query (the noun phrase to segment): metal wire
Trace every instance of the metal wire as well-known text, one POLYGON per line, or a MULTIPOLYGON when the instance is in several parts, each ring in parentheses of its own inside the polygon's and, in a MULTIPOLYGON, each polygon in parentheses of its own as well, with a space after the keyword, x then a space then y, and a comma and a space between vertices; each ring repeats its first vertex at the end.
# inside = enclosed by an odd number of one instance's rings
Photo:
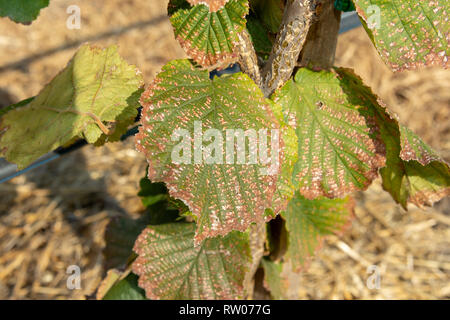
MULTIPOLYGON (((15 164, 11 164, 2 158, 0 158, 0 184, 25 173, 57 159, 66 154, 72 152, 81 148, 88 144, 85 140, 78 140, 73 144, 65 148, 59 148, 43 156, 28 167, 22 170, 17 171, 17 167, 15 164)), ((344 12, 342 15, 339 34, 341 34, 361 26, 361 23, 358 16, 355 12, 344 12)), ((138 132, 138 126, 135 126, 127 131, 120 139, 122 141, 134 135, 138 132)), ((220 72, 213 71, 210 76, 219 75, 227 73, 237 72, 236 65, 234 65, 232 70, 227 69, 220 72)), ((139 115, 137 119, 138 121, 139 115)))

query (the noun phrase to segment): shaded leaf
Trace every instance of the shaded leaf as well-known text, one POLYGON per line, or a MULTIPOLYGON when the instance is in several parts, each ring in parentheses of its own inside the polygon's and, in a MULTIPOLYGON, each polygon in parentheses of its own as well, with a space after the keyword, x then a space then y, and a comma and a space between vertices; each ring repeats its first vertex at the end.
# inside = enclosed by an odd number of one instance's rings
POLYGON ((233 232, 226 236, 206 240, 198 246, 194 246, 195 223, 173 223, 149 227, 144 230, 135 243, 134 250, 139 256, 133 264, 133 272, 139 276, 139 286, 145 289, 147 297, 151 299, 235 299, 242 298, 244 276, 251 262, 249 243, 247 234, 237 232, 233 232))
POLYGON ((448 19, 450 4, 449 0, 417 1, 393 0, 389 1, 383 0, 354 0, 357 11, 367 31, 384 62, 395 71, 401 71, 407 69, 415 69, 422 66, 437 65, 447 68, 449 63, 450 46, 449 48, 450 30, 448 19))
POLYGON ((134 273, 129 273, 126 277, 122 279, 115 282, 101 299, 104 300, 144 300, 146 299, 144 290, 138 286, 138 278, 134 273))
POLYGON ((107 226, 105 232, 105 239, 106 245, 103 251, 105 259, 105 269, 117 268, 124 269, 134 258, 132 250, 134 244, 138 236, 147 225, 155 225, 173 222, 181 219, 180 214, 186 212, 186 209, 181 210, 182 205, 170 197, 166 188, 163 183, 153 183, 145 177, 140 182, 141 189, 138 194, 142 198, 146 211, 143 216, 137 219, 133 219, 129 217, 114 217, 107 226))
POLYGON ((83 138, 90 143, 97 143, 100 139, 109 140, 101 137, 104 133, 116 139, 124 132, 129 121, 133 121, 137 113, 138 103, 137 98, 143 83, 142 77, 135 67, 127 64, 119 55, 115 46, 104 49, 84 45, 77 52, 64 70, 60 73, 30 102, 25 106, 11 110, 0 118, 0 156, 4 156, 7 160, 17 164, 19 169, 22 169, 41 156, 71 141, 76 137, 83 138))
POLYGON ((296 193, 293 199, 289 202, 287 210, 281 215, 286 221, 286 228, 288 232, 288 243, 287 254, 292 263, 292 267, 296 270, 300 270, 304 263, 313 255, 320 246, 323 236, 341 232, 350 222, 354 209, 354 202, 352 198, 338 199, 330 199, 322 197, 314 200, 309 200, 296 193))
POLYGON ((267 32, 259 20, 251 16, 248 16, 247 20, 247 28, 250 35, 254 47, 257 54, 263 56, 266 60, 271 51, 272 47, 272 42, 269 38, 267 32))
POLYGON ((313 199, 321 196, 332 197, 341 197, 353 191, 366 189, 377 176, 378 169, 385 164, 385 155, 384 145, 380 138, 379 129, 375 121, 377 105, 372 102, 369 97, 365 96, 358 87, 353 85, 352 79, 340 74, 341 70, 315 72, 305 68, 298 70, 294 78, 290 80, 274 94, 273 99, 283 107, 284 118, 296 131, 298 138, 298 160, 294 168, 293 176, 294 184, 298 185, 301 194, 308 199, 313 199))
POLYGON ((173 15, 174 13, 180 9, 189 9, 191 6, 187 0, 169 0, 168 7, 168 13, 169 17, 173 15))
POLYGON ((264 271, 264 287, 270 291, 271 297, 275 300, 285 300, 286 298, 285 294, 288 287, 287 281, 283 277, 282 273, 283 271, 283 262, 277 262, 264 258, 261 261, 264 271))
POLYGON ((103 251, 105 269, 117 268, 124 269, 129 262, 133 259, 132 250, 134 244, 138 236, 149 223, 150 219, 150 215, 145 215, 138 219, 134 219, 126 217, 114 217, 108 224, 105 231, 105 239, 106 245, 103 251))
POLYGON ((19 23, 25 24, 29 24, 38 17, 41 9, 47 7, 49 4, 49 0, 0 0, 0 17, 8 17, 12 20, 19 23))
POLYGON ((334 7, 338 10, 346 12, 355 11, 355 7, 352 1, 353 0, 335 0, 334 3, 334 7))
POLYGON ((246 22, 245 17, 248 12, 248 0, 229 0, 224 7, 216 12, 210 12, 206 5, 199 4, 189 9, 180 9, 171 16, 170 20, 174 28, 175 36, 188 55, 196 62, 204 67, 225 67, 236 60, 237 56, 236 51, 237 35, 244 29, 246 22))
POLYGON ((197 243, 208 237, 224 235, 233 230, 245 231, 251 222, 261 222, 267 219, 264 215, 265 208, 271 208, 276 187, 276 183, 280 169, 280 159, 285 159, 282 136, 271 138, 271 134, 276 133, 280 126, 272 110, 273 104, 266 100, 260 90, 246 74, 238 73, 209 79, 209 73, 205 70, 195 69, 188 60, 178 60, 167 64, 141 98, 143 107, 142 125, 136 139, 138 150, 145 153, 149 165, 148 176, 153 181, 164 181, 172 197, 182 199, 196 218, 198 229, 196 235, 197 243), (226 138, 228 129, 240 129, 244 133, 251 129, 255 134, 261 130, 267 130, 268 145, 271 150, 278 149, 279 153, 269 157, 273 161, 267 165, 260 161, 250 162, 249 150, 255 151, 258 144, 264 144, 264 138, 260 135, 251 143, 246 138, 245 148, 238 146, 245 158, 237 157, 236 146, 237 139, 232 140, 233 134, 229 132, 229 139, 226 138), (214 133, 213 139, 209 139, 202 140, 202 134, 214 133), (213 145, 212 141, 217 142, 214 154, 205 147, 213 145), (279 148, 271 148, 272 143, 279 143, 279 148), (185 147, 181 155, 180 146, 185 147), (206 129, 216 129, 215 133, 206 129), (227 152, 227 144, 232 153, 227 152))
POLYGON ((384 139, 388 150, 387 157, 387 166, 380 170, 383 188, 391 194, 395 201, 401 204, 404 209, 407 209, 407 203, 410 202, 419 207, 432 206, 434 202, 438 201, 443 198, 450 195, 450 172, 449 165, 444 161, 428 146, 419 138, 408 129, 400 125, 395 121, 390 122, 386 121, 383 130, 384 139))
POLYGON ((250 4, 252 11, 254 11, 258 17, 271 33, 278 33, 281 23, 285 6, 283 0, 250 0, 250 4))

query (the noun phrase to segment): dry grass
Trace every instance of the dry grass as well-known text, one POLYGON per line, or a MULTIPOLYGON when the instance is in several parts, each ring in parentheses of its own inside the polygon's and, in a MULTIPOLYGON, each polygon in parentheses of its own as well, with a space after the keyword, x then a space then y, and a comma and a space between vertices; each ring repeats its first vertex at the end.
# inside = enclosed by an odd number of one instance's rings
MULTIPOLYGON (((124 143, 115 143, 102 148, 86 147, 48 165, 0 185, 0 299, 81 299, 95 290, 103 274, 102 263, 103 231, 110 218, 117 215, 138 215, 143 209, 136 195, 140 178, 144 175, 145 163, 143 156, 135 152, 132 139, 124 143), (82 290, 68 290, 66 269, 69 265, 79 265, 82 271, 82 290)), ((355 299, 388 298, 450 299, 450 203, 445 201, 426 211, 413 208, 407 213, 397 206, 377 181, 368 191, 357 195, 358 203, 352 228, 342 238, 330 237, 305 273, 298 275, 289 295, 294 298, 320 299, 325 298, 355 299), (381 272, 381 288, 373 291, 367 288, 367 265, 376 264, 381 272)), ((130 62, 139 65, 148 84, 164 63, 171 59, 183 57, 183 52, 175 41, 170 25, 166 19, 162 19, 167 1, 112 0, 108 1, 52 1, 50 6, 31 27, 20 26, 4 19, 0 20, 0 102, 17 101, 36 94, 67 62, 80 43, 91 37, 99 45, 117 43, 121 54, 130 62), (82 30, 65 29, 66 9, 69 4, 78 4, 82 11, 82 30), (58 47, 62 48, 42 57, 33 55, 58 47), (142 21, 141 28, 125 28, 142 21), (11 64, 18 68, 1 69, 11 64), (34 59, 13 63, 34 56, 34 59)), ((449 160, 450 156, 450 72, 433 69, 393 75, 380 61, 363 30, 359 28, 340 37, 337 64, 354 68, 382 99, 400 115, 401 120, 423 137, 449 160)))

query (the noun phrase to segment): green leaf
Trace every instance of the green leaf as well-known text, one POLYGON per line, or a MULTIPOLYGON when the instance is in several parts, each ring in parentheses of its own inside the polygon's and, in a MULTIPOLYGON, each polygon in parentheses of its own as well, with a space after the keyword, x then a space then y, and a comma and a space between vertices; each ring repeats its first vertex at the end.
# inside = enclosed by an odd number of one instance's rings
POLYGON ((435 151, 428 146, 419 138, 407 128, 398 124, 395 120, 390 122, 386 121, 386 125, 383 129, 383 135, 386 142, 388 152, 387 157, 387 166, 381 169, 382 182, 383 188, 391 194, 395 201, 402 205, 403 209, 407 209, 407 203, 410 202, 419 207, 432 206, 434 202, 441 200, 442 198, 450 195, 450 172, 449 165, 438 156, 435 151))
POLYGON ((283 149, 280 158, 281 167, 279 176, 276 183, 276 189, 273 198, 272 207, 266 210, 266 215, 273 217, 285 210, 295 191, 295 187, 292 181, 292 175, 295 163, 298 161, 298 140, 294 129, 284 122, 281 106, 270 100, 266 100, 270 103, 275 116, 280 124, 281 135, 283 143, 282 147, 283 149))
POLYGON ((264 270, 264 287, 270 291, 271 297, 275 300, 285 300, 286 296, 285 294, 288 287, 284 278, 283 280, 283 269, 284 265, 282 262, 278 262, 272 261, 264 257, 261 261, 262 266, 264 270))
POLYGON ((198 246, 194 246, 194 239, 195 223, 173 223, 149 227, 142 232, 135 244, 134 250, 139 256, 133 264, 133 272, 139 275, 139 286, 145 289, 147 297, 151 299, 237 299, 243 297, 243 283, 245 274, 251 262, 249 242, 247 234, 237 232, 233 232, 226 236, 206 240, 198 246))
POLYGON ((0 109, 0 117, 7 113, 8 112, 14 109, 25 106, 29 103, 35 98, 33 97, 32 97, 21 101, 15 104, 1 108, 0 109))
POLYGON ((149 164, 148 177, 155 182, 162 181, 166 184, 171 196, 183 200, 196 218, 198 228, 196 236, 197 243, 208 237, 224 235, 233 230, 245 231, 251 222, 262 222, 270 218, 264 215, 265 208, 272 208, 273 198, 277 187, 276 183, 280 172, 280 159, 286 159, 290 154, 284 152, 282 145, 292 143, 283 141, 284 129, 276 138, 280 126, 272 109, 274 105, 264 98, 260 90, 246 74, 238 73, 209 79, 209 73, 205 70, 195 69, 188 60, 179 60, 168 63, 140 99, 144 107, 140 130, 136 138, 138 150, 145 153, 149 164), (256 145, 263 145, 265 139, 260 130, 265 130, 270 141, 265 145, 274 151, 269 165, 260 161, 250 162, 249 150, 256 151, 256 145), (256 134, 256 139, 246 139, 245 149, 241 146, 237 146, 245 157, 237 157, 236 146, 238 139, 226 139, 234 137, 229 129, 256 134), (271 148, 272 142, 275 146, 278 140, 279 145, 277 158, 277 148, 271 148), (212 134, 215 139, 207 139, 204 135, 212 134))
POLYGON ((450 49, 448 41, 450 33, 448 19, 450 4, 449 0, 422 1, 388 0, 354 0, 357 11, 368 33, 384 62, 395 71, 399 71, 431 65, 437 65, 447 68, 449 64, 449 57, 450 49))
POLYGON ((305 68, 298 70, 294 78, 290 80, 274 94, 273 99, 283 107, 284 118, 296 131, 298 138, 298 160, 294 168, 293 176, 294 184, 298 185, 300 194, 309 199, 325 196, 331 198, 344 196, 352 191, 366 189, 377 176, 378 169, 385 164, 385 155, 384 145, 380 138, 379 130, 374 120, 377 105, 361 93, 358 86, 352 86, 352 80, 338 74, 340 70, 316 72, 305 68))
POLYGON ((119 55, 115 46, 104 49, 83 45, 64 69, 30 102, 25 106, 11 110, 0 118, 0 156, 4 156, 8 161, 16 163, 21 170, 41 156, 67 143, 77 137, 86 139, 90 143, 117 139, 125 130, 129 122, 133 122, 139 105, 137 100, 143 84, 142 76, 135 67, 127 64, 119 55))
POLYGON ((200 4, 204 5, 208 7, 210 12, 216 12, 224 7, 229 0, 186 0, 193 6, 195 6, 200 4))
POLYGON ((357 92, 374 106, 376 113, 375 121, 379 129, 381 138, 386 146, 386 166, 380 169, 382 180, 383 188, 391 194, 395 201, 399 203, 406 209, 409 201, 420 207, 430 206, 435 202, 450 194, 450 175, 449 166, 428 146, 407 128, 399 124, 395 116, 390 114, 381 100, 374 95, 370 89, 363 84, 361 79, 350 70, 338 69, 340 76, 348 81, 349 89, 357 92))
POLYGON ((433 161, 443 161, 441 157, 429 146, 422 141, 418 136, 405 126, 399 125, 400 133, 400 143, 401 147, 400 158, 405 161, 416 160, 424 166, 428 164, 433 161))
MULTIPOLYGON (((204 67, 225 67, 237 59, 236 46, 238 39, 237 34, 244 29, 246 22, 245 17, 248 12, 248 0, 229 0, 224 7, 215 12, 211 12, 207 6, 203 4, 199 4, 189 9, 180 9, 171 16, 170 20, 174 28, 175 36, 188 55, 196 62, 204 67)), ((224 1, 210 1, 210 3, 215 3, 220 4, 224 1)), ((200 3, 206 3, 204 0, 200 3)))
POLYGON ((335 0, 334 3, 334 7, 338 10, 346 12, 355 11, 355 7, 352 1, 353 0, 335 0))
POLYGON ((168 9, 168 15, 169 17, 173 15, 174 13, 180 9, 188 9, 192 6, 186 1, 188 0, 169 0, 168 6, 167 11, 168 9))
POLYGON ((272 42, 269 38, 267 32, 259 20, 255 18, 250 15, 247 19, 247 28, 252 40, 256 53, 263 56, 266 60, 271 51, 272 47, 272 42))
POLYGON ((112 286, 107 292, 101 300, 145 300, 145 291, 138 286, 138 278, 134 273, 129 273, 125 278, 116 282, 112 286))
POLYGON ((344 199, 330 199, 322 197, 314 200, 309 200, 297 193, 289 203, 287 210, 281 215, 286 221, 286 228, 288 232, 288 244, 287 255, 292 262, 292 266, 295 270, 299 270, 309 258, 315 254, 316 250, 320 247, 323 236, 341 232, 349 223, 354 211, 354 200, 348 197, 344 199))
POLYGON ((185 207, 170 197, 166 188, 163 183, 153 183, 145 177, 140 182, 141 189, 138 194, 142 198, 144 206, 146 206, 146 211, 143 216, 137 219, 133 219, 129 217, 116 217, 111 220, 107 226, 105 233, 105 239, 106 245, 103 251, 106 269, 117 268, 124 269, 134 258, 132 251, 133 246, 138 236, 147 225, 155 225, 168 223, 178 221, 183 218, 179 215, 188 211, 185 207))
POLYGON ((138 236, 149 223, 151 215, 147 214, 138 219, 134 219, 126 217, 114 217, 108 224, 105 231, 105 239, 106 245, 103 251, 105 269, 117 268, 124 269, 133 258, 132 251, 133 246, 138 236))
POLYGON ((252 11, 254 11, 258 17, 271 33, 278 33, 281 23, 284 11, 284 2, 281 0, 250 0, 250 4, 252 11))
POLYGON ((0 0, 0 17, 8 17, 12 20, 16 22, 25 24, 29 24, 38 17, 41 9, 47 7, 49 4, 49 0, 0 0))

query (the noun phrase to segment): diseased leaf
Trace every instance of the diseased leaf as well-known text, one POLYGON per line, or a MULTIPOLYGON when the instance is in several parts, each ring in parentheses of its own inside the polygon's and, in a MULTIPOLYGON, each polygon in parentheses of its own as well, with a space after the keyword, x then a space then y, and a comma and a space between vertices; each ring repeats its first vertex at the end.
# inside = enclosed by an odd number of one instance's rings
MULTIPOLYGON (((229 64, 237 59, 236 46, 238 39, 237 35, 244 29, 246 22, 245 17, 248 12, 248 0, 229 0, 224 7, 215 12, 211 12, 205 4, 199 4, 189 9, 180 9, 171 16, 170 20, 174 28, 175 36, 188 55, 196 62, 202 66, 214 68, 219 67, 225 67, 229 64)), ((210 3, 217 3, 225 1, 210 1, 210 3)))
POLYGON ((303 197, 297 192, 294 197, 289 203, 286 211, 281 215, 286 221, 286 228, 288 232, 288 245, 287 254, 292 263, 292 267, 296 270, 300 270, 306 261, 313 255, 320 246, 323 236, 341 232, 349 223, 354 211, 354 200, 348 197, 344 199, 330 199, 322 197, 314 200, 309 200, 303 197))
POLYGON ((135 67, 127 64, 119 55, 115 46, 104 49, 84 45, 80 48, 64 70, 60 73, 31 101, 25 106, 11 110, 0 118, 0 156, 4 156, 7 160, 17 164, 19 169, 24 168, 42 155, 70 142, 76 137, 83 138, 89 142, 99 144, 100 141, 115 140, 125 131, 129 121, 133 122, 139 105, 137 100, 143 83, 142 76, 135 67))
POLYGON ((398 124, 395 120, 385 121, 385 127, 382 129, 388 152, 387 155, 387 166, 380 170, 383 188, 391 194, 395 201, 401 204, 404 209, 407 209, 407 203, 410 202, 419 207, 432 206, 434 202, 438 201, 443 198, 450 195, 450 174, 449 165, 444 161, 428 146, 424 142, 408 129, 398 124))
POLYGON ((351 71, 344 69, 338 69, 341 76, 348 79, 352 90, 359 90, 359 94, 363 96, 373 104, 377 113, 375 120, 379 129, 381 137, 386 146, 386 166, 380 170, 383 188, 391 194, 395 201, 399 203, 406 209, 409 201, 420 207, 430 206, 435 202, 450 194, 450 173, 449 166, 428 146, 407 128, 399 124, 395 116, 390 114, 382 101, 375 96, 369 88, 363 85, 362 80, 351 71))
POLYGON ((401 147, 400 158, 406 161, 413 160, 417 160, 420 164, 424 166, 428 164, 433 161, 443 161, 441 157, 429 146, 422 141, 418 136, 414 134, 411 130, 404 126, 400 125, 399 127, 400 131, 400 141, 401 147))
POLYGON ((399 71, 431 65, 436 65, 447 68, 449 64, 449 52, 450 26, 448 19, 450 4, 448 0, 419 1, 407 0, 354 0, 357 11, 364 25, 380 55, 387 65, 394 71, 399 71))
POLYGON ((280 155, 279 161, 281 166, 279 176, 276 183, 276 189, 273 198, 272 207, 266 210, 266 215, 273 217, 285 210, 289 202, 294 195, 295 187, 292 181, 292 175, 294 166, 298 159, 298 140, 294 129, 284 122, 281 106, 269 100, 267 100, 271 105, 271 111, 272 109, 280 125, 280 129, 282 140, 284 144, 283 151, 280 155))
POLYGON ((298 70, 294 78, 290 80, 274 94, 273 99, 283 107, 284 118, 296 131, 298 138, 298 160, 294 168, 293 176, 294 184, 298 186, 301 195, 309 199, 325 196, 331 198, 344 196, 352 191, 366 189, 377 176, 378 169, 385 165, 385 150, 384 145, 380 138, 379 130, 375 121, 377 105, 372 102, 369 98, 361 93, 358 86, 352 86, 352 80, 340 74, 340 69, 316 72, 305 68, 298 70))
POLYGON ((133 272, 139 276, 139 286, 145 289, 147 297, 151 299, 237 299, 242 298, 244 276, 251 262, 249 243, 247 234, 237 232, 233 232, 226 236, 206 240, 198 246, 194 246, 195 223, 172 223, 163 225, 149 227, 144 230, 135 243, 134 250, 139 256, 133 264, 133 272))
POLYGON ((216 12, 224 7, 225 5, 229 0, 186 0, 193 6, 201 4, 205 5, 208 7, 210 12, 216 12))
POLYGON ((49 4, 49 0, 0 0, 0 17, 8 17, 12 20, 19 23, 25 24, 29 24, 38 17, 41 9, 47 7, 49 4))
POLYGON ((286 158, 282 136, 290 131, 281 129, 272 109, 274 105, 264 98, 260 90, 246 74, 238 73, 209 79, 209 73, 205 70, 195 69, 188 60, 178 60, 167 64, 141 98, 143 107, 142 125, 136 139, 138 150, 145 153, 149 166, 148 175, 151 181, 165 181, 171 196, 183 200, 196 218, 197 225, 196 242, 218 235, 224 235, 233 230, 245 231, 252 222, 260 223, 270 218, 263 215, 266 208, 272 208, 280 167, 280 161, 286 158), (268 152, 267 163, 261 156, 265 145, 268 152), (232 138, 237 134, 240 138, 232 138))

